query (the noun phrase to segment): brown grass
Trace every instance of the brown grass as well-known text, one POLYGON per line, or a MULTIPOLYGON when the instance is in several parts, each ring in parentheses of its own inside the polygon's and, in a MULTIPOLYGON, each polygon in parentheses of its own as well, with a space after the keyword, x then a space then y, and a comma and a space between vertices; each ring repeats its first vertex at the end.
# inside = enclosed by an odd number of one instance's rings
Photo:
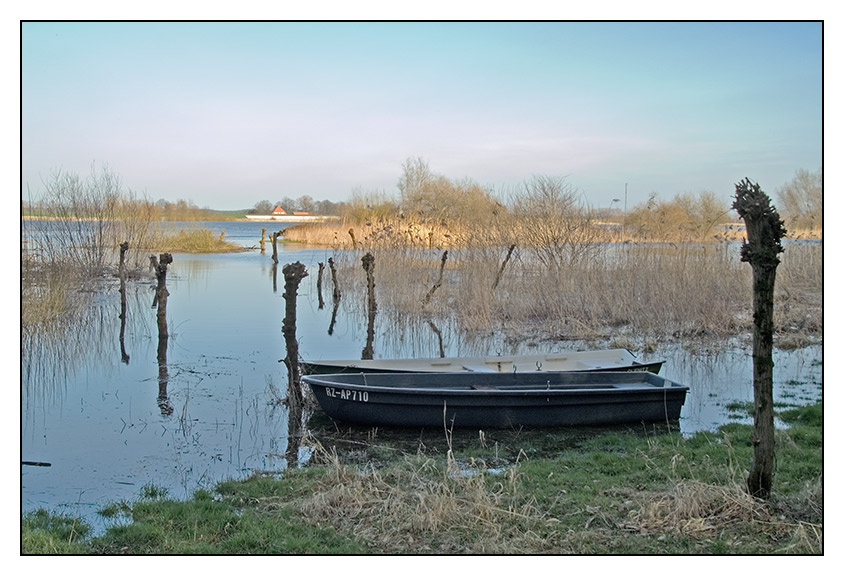
POLYGON ((355 534, 356 539, 367 543, 380 553, 445 553, 494 554, 521 553, 549 545, 547 538, 540 539, 535 532, 525 528, 533 524, 543 525, 554 521, 539 510, 533 498, 525 500, 518 492, 518 475, 516 466, 490 486, 481 473, 472 474, 460 469, 450 453, 445 468, 424 456, 408 457, 400 464, 383 471, 370 466, 366 470, 358 471, 341 463, 336 451, 328 451, 317 442, 314 459, 329 466, 330 474, 319 482, 299 507, 312 523, 329 523, 342 532, 355 534))

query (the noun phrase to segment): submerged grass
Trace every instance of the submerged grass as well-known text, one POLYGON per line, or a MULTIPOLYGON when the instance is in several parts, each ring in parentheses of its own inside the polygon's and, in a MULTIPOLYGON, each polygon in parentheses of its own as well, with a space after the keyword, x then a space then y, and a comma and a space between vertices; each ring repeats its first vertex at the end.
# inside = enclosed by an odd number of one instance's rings
POLYGON ((279 477, 256 475, 246 480, 219 483, 214 493, 199 490, 189 502, 175 502, 160 494, 129 506, 113 507, 131 515, 131 525, 110 528, 104 537, 82 540, 83 530, 68 531, 68 519, 51 520, 41 511, 23 521, 23 552, 29 554, 95 553, 164 554, 218 553, 429 554, 823 554, 822 405, 786 410, 779 415, 792 426, 777 433, 777 455, 773 497, 766 502, 747 495, 743 484, 752 455, 751 426, 730 423, 715 433, 700 433, 688 439, 673 433, 619 429, 456 434, 447 430, 436 446, 419 441, 416 451, 399 449, 389 458, 373 446, 385 440, 374 431, 359 431, 370 439, 369 445, 348 452, 309 438, 314 454, 308 467, 286 471, 279 477))

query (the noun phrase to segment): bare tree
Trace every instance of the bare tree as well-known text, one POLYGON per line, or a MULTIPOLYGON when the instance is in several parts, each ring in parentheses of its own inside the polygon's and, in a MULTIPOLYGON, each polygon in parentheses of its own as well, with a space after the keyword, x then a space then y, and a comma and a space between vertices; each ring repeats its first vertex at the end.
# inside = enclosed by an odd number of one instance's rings
POLYGON ((559 268, 571 265, 594 254, 597 250, 598 229, 595 225, 591 210, 583 204, 581 194, 562 177, 536 176, 519 188, 511 201, 517 229, 517 240, 536 256, 548 268, 559 268))

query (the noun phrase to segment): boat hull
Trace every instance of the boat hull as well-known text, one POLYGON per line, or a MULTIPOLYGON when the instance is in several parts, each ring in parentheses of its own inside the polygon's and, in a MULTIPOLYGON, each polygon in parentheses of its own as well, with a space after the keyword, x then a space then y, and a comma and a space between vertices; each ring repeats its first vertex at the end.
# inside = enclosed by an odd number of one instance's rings
POLYGON ((469 427, 488 428, 577 426, 678 420, 689 388, 648 372, 615 372, 483 374, 461 372, 446 374, 403 373, 381 374, 342 374, 305 376, 303 380, 310 386, 322 410, 334 420, 355 424, 400 427, 469 427))

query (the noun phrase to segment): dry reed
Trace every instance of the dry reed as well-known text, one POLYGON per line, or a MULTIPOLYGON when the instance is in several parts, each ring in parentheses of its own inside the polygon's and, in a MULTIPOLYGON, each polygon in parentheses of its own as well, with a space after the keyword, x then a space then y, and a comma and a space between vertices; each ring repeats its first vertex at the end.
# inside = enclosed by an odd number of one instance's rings
POLYGON ((644 534, 659 534, 670 533, 699 539, 720 537, 725 534, 739 535, 743 532, 766 534, 772 540, 784 543, 780 552, 815 554, 822 552, 823 534, 822 525, 801 521, 787 522, 774 514, 769 504, 750 495, 744 487, 738 483, 723 485, 714 485, 694 480, 676 481, 667 491, 638 493, 630 497, 639 502, 638 506, 627 503, 631 508, 623 525, 624 529, 644 534))
MULTIPOLYGON (((740 261, 736 243, 666 245, 603 245, 591 256, 562 267, 546 267, 523 248, 518 246, 498 278, 509 248, 505 245, 476 245, 449 250, 441 285, 427 303, 425 297, 438 280, 441 251, 389 244, 372 250, 378 263, 377 296, 380 315, 393 323, 408 319, 455 319, 464 335, 501 332, 517 343, 529 338, 542 340, 629 339, 638 344, 680 337, 730 336, 747 332, 752 324, 751 268, 740 261)), ((822 246, 794 243, 786 248, 777 287, 777 332, 783 341, 795 334, 805 335, 804 346, 822 332, 822 246)), ((359 306, 365 293, 364 276, 358 263, 360 250, 338 250, 333 252, 348 305, 359 306)))

